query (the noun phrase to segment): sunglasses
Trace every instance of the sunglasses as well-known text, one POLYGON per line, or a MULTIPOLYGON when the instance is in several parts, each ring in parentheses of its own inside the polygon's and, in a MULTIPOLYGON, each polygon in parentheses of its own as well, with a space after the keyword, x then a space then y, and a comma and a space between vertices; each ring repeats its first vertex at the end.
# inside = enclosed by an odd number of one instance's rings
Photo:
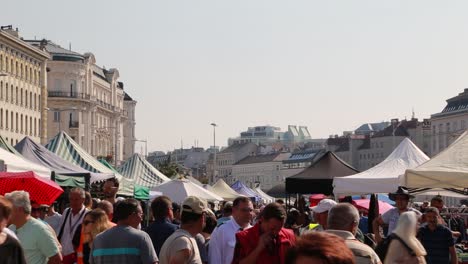
POLYGON ((86 226, 91 223, 94 223, 94 221, 90 221, 87 220, 83 221, 83 226, 86 226))

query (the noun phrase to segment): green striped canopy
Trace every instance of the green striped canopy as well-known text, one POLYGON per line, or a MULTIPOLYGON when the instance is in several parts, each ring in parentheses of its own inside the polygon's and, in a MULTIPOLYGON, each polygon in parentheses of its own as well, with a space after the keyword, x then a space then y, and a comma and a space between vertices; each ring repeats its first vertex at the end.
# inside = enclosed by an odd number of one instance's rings
POLYGON ((170 179, 151 165, 142 155, 136 153, 126 161, 119 170, 119 171, 124 177, 135 180, 135 184, 142 186, 151 188, 165 182, 170 181, 170 179))
POLYGON ((47 149, 59 156, 63 159, 81 167, 86 170, 96 173, 106 173, 113 174, 120 182, 120 188, 118 194, 126 196, 133 196, 134 188, 134 181, 124 178, 123 176, 107 167, 87 152, 77 143, 68 135, 65 132, 61 131, 53 138, 49 142, 46 146, 47 149))
POLYGON ((0 137, 0 147, 18 156, 23 157, 10 143, 1 136, 0 137))

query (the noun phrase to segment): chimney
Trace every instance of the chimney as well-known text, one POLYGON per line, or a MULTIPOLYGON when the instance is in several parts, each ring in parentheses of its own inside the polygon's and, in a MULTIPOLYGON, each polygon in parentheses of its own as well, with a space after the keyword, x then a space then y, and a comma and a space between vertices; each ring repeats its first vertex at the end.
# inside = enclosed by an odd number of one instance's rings
POLYGON ((19 34, 18 29, 19 28, 13 29, 12 25, 8 25, 6 26, 2 26, 1 25, 0 30, 4 31, 13 36, 17 38, 19 38, 19 34))

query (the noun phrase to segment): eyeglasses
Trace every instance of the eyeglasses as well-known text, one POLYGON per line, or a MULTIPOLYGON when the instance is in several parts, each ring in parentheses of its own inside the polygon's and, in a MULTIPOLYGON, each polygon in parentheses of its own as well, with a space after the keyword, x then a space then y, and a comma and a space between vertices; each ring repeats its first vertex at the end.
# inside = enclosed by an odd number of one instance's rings
POLYGON ((255 209, 249 208, 241 208, 240 211, 245 212, 251 212, 255 209))
POLYGON ((94 223, 94 221, 90 221, 87 220, 83 221, 83 226, 86 226, 91 223, 94 223))

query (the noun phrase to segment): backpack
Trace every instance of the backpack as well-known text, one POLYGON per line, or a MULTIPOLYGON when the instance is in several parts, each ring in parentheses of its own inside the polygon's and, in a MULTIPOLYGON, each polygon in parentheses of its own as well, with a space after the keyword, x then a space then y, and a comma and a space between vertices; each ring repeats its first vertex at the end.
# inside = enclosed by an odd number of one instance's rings
POLYGON ((410 254, 414 256, 415 254, 413 250, 398 236, 394 233, 392 233, 379 243, 375 249, 376 254, 377 254, 382 262, 383 263, 387 254, 390 244, 393 239, 397 239, 408 251, 410 254))

